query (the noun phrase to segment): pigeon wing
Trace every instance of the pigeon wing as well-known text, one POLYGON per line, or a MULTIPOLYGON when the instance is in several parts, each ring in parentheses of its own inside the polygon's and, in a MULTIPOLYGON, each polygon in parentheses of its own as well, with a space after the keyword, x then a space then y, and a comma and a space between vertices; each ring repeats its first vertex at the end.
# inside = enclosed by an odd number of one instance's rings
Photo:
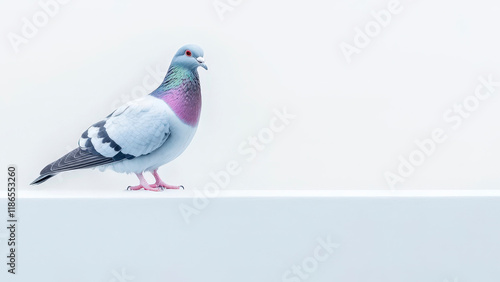
POLYGON ((119 108, 105 119, 91 126, 82 135, 79 141, 80 148, 88 148, 98 154, 118 161, 125 158, 130 159, 140 156, 149 154, 161 146, 168 138, 170 134, 170 128, 167 114, 163 102, 155 98, 133 102, 119 108))
POLYGON ((82 135, 79 141, 79 147, 52 163, 48 165, 41 171, 40 176, 31 184, 38 184, 43 182, 52 176, 60 172, 84 168, 88 168, 120 161, 124 159, 132 159, 140 156, 149 154, 160 147, 168 138, 170 134, 170 130, 167 113, 161 100, 153 99, 141 99, 129 103, 119 108, 103 120, 89 127, 82 135))

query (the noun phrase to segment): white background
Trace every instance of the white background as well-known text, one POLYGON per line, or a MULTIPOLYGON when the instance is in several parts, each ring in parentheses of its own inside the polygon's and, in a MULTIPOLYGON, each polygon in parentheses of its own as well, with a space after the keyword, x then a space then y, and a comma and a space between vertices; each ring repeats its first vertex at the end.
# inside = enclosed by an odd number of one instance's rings
POLYGON ((396 172, 400 155, 406 157, 416 149, 414 140, 428 138, 434 129, 443 127, 448 137, 397 189, 496 189, 499 183, 500 98, 495 95, 484 101, 456 131, 442 119, 443 112, 475 92, 479 76, 491 75, 500 81, 500 52, 498 2, 490 1, 459 2, 455 1, 400 1, 403 8, 379 34, 348 63, 339 46, 343 42, 353 44, 356 28, 362 28, 373 19, 371 12, 385 9, 390 1, 242 1, 220 18, 211 1, 69 1, 16 52, 9 40, 9 33, 22 34, 23 18, 30 19, 42 9, 35 1, 2 1, 0 12, 0 73, 1 168, 11 163, 18 164, 21 186, 31 190, 121 190, 138 182, 135 176, 89 170, 69 172, 38 187, 27 187, 43 167, 75 147, 81 133, 127 100, 148 75, 147 68, 166 70, 174 53, 182 44, 195 43, 203 47, 209 70, 200 69, 203 103, 201 121, 193 142, 182 156, 159 170, 166 182, 183 185, 190 189, 201 188, 210 181, 209 173, 221 171, 231 159, 237 161, 243 170, 232 178, 227 189, 389 189, 383 174, 387 171, 396 172), (238 145, 267 126, 275 110, 284 108, 298 116, 251 161, 238 152, 238 145))

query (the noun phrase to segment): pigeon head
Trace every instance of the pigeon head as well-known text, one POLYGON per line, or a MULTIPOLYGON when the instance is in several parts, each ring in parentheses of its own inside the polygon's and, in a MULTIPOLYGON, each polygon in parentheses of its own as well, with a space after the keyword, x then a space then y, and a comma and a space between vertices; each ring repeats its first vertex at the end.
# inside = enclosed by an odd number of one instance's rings
POLYGON ((202 49, 198 46, 193 44, 189 44, 180 48, 175 55, 172 61, 172 66, 178 66, 187 68, 193 71, 197 69, 197 67, 202 67, 207 70, 208 68, 204 61, 203 57, 204 53, 202 49))

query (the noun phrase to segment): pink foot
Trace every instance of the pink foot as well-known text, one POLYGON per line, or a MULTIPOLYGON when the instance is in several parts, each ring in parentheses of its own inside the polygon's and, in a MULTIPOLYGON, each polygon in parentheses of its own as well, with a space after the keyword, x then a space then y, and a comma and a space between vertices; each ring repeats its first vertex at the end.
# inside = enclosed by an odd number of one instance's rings
POLYGON ((150 191, 154 191, 156 192, 164 190, 160 187, 156 187, 156 185, 152 184, 154 185, 147 186, 139 185, 135 186, 131 186, 127 187, 127 190, 138 190, 142 189, 150 191))
POLYGON ((171 185, 167 184, 162 181, 158 182, 155 182, 157 183, 151 185, 151 187, 160 187, 166 189, 184 189, 184 187, 182 185, 178 186, 171 185))
POLYGON ((156 170, 153 171, 153 176, 154 176, 156 181, 155 184, 152 184, 151 187, 160 187, 166 189, 184 189, 183 185, 177 186, 167 184, 162 180, 161 179, 156 170))
POLYGON ((136 174, 139 179, 140 183, 140 184, 135 186, 131 186, 127 187, 127 190, 136 190, 145 189, 145 190, 158 192, 163 190, 163 188, 159 187, 158 187, 155 185, 149 185, 146 181, 142 174, 142 173, 140 174, 136 174))
POLYGON ((146 188, 146 186, 144 189, 149 191, 160 192, 158 191, 162 191, 164 190, 160 187, 153 187, 153 185, 150 185, 152 186, 146 188))
POLYGON ((128 185, 127 190, 139 190, 145 187, 141 186, 143 185, 139 185, 135 186, 129 186, 128 185))

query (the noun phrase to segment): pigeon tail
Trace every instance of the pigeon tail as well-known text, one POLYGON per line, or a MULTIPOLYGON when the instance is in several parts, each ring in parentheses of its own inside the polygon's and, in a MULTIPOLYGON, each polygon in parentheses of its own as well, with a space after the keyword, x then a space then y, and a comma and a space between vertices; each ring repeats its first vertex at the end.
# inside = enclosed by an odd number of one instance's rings
POLYGON ((30 184, 39 184, 44 182, 50 178, 61 172, 78 169, 86 168, 90 168, 110 163, 116 161, 112 158, 106 157, 92 152, 91 148, 80 148, 80 147, 68 153, 59 159, 46 166, 40 173, 40 176, 30 184))
POLYGON ((41 175, 33 181, 30 185, 37 185, 42 183, 55 176, 57 173, 55 174, 49 174, 41 175))

